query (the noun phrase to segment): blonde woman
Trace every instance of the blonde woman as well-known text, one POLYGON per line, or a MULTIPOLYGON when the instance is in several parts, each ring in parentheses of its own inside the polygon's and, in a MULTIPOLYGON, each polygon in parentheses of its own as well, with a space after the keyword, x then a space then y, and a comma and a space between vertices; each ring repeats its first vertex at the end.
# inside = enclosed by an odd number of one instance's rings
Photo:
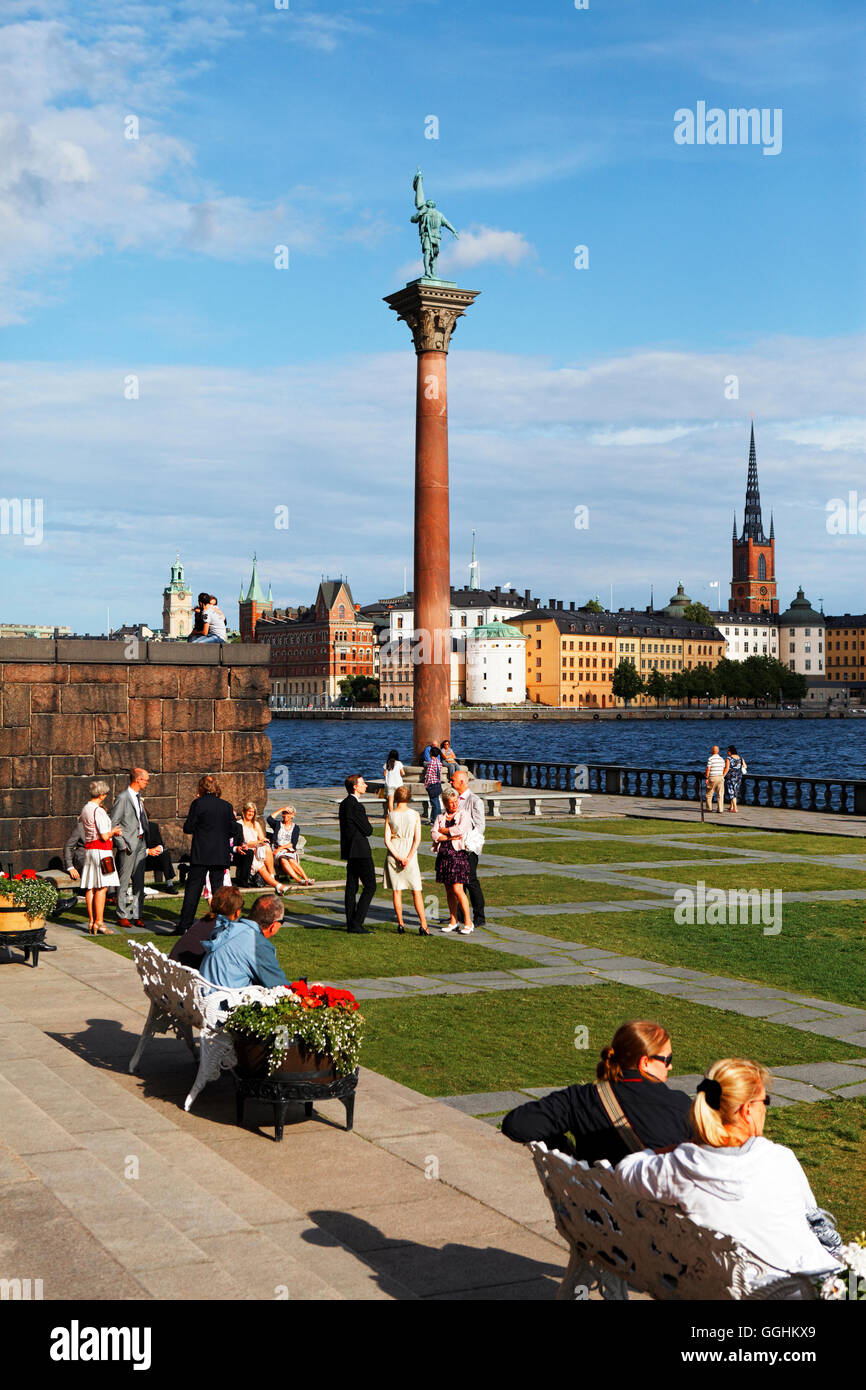
POLYGON ((79 818, 85 846, 85 859, 81 875, 81 885, 84 890, 88 916, 88 934, 115 934, 112 928, 104 924, 104 908, 108 888, 120 886, 113 854, 114 838, 123 834, 122 826, 112 826, 110 816, 103 806, 110 789, 107 781, 95 780, 89 784, 90 798, 82 809, 79 818))
POLYGON ((281 808, 274 814, 267 816, 274 861, 274 875, 281 866, 293 880, 304 886, 313 886, 316 880, 308 877, 300 865, 299 838, 299 828, 295 821, 296 807, 289 805, 281 808))
POLYGON ((383 877, 383 887, 392 889, 393 903, 398 925, 398 934, 405 934, 402 904, 402 891, 407 888, 412 892, 414 905, 420 921, 419 935, 429 936, 422 894, 422 880, 417 856, 421 838, 421 818, 417 811, 410 808, 411 793, 408 787, 401 785, 394 789, 393 796, 394 804, 387 817, 384 835, 387 853, 383 877))
POLYGON ((274 870, 274 858, 271 846, 265 834, 262 823, 258 818, 257 805, 251 801, 244 804, 240 821, 244 839, 243 847, 246 853, 252 853, 251 873, 258 873, 263 882, 280 894, 285 891, 276 878, 274 870))
POLYGON ((681 1143, 669 1153, 637 1152, 624 1157, 616 1171, 632 1192, 677 1205, 698 1225, 729 1235, 768 1267, 768 1275, 780 1272, 819 1274, 837 1269, 839 1263, 812 1231, 808 1218, 819 1211, 804 1171, 792 1150, 762 1137, 769 1098, 769 1073, 762 1065, 738 1057, 716 1061, 700 1083, 689 1115, 695 1142, 681 1143))
POLYGON ((445 886, 450 915, 448 924, 442 927, 443 932, 457 931, 463 935, 471 934, 474 928, 470 919, 470 909, 466 889, 471 869, 464 838, 471 832, 471 819, 468 811, 460 808, 458 792, 449 788, 441 797, 446 809, 434 821, 432 832, 433 846, 437 849, 436 868, 436 881, 445 886), (463 917, 463 924, 458 926, 457 917, 459 911, 463 917))

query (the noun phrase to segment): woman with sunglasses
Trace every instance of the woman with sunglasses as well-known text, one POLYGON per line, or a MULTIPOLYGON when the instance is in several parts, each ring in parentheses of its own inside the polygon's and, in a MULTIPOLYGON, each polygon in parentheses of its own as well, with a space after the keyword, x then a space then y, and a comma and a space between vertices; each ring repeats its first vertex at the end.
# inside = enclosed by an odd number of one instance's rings
POLYGON ((690 1111, 694 1142, 685 1143, 666 1154, 634 1153, 623 1159, 617 1170, 624 1183, 635 1193, 679 1206, 696 1224, 731 1236, 767 1267, 767 1277, 778 1277, 780 1272, 818 1274, 835 1270, 839 1263, 829 1251, 842 1242, 826 1213, 820 1211, 801 1165, 791 1149, 762 1137, 769 1102, 769 1074, 761 1064, 738 1058, 728 1058, 715 1062, 699 1085, 690 1111))
POLYGON ((658 1023, 642 1020, 626 1022, 618 1029, 610 1045, 602 1049, 594 1084, 574 1085, 512 1110, 502 1122, 502 1134, 517 1142, 539 1141, 591 1163, 604 1158, 616 1166, 629 1152, 673 1146, 689 1138, 689 1097, 666 1085, 673 1058, 669 1033, 658 1023), (574 1135, 573 1145, 565 1136, 574 1135))

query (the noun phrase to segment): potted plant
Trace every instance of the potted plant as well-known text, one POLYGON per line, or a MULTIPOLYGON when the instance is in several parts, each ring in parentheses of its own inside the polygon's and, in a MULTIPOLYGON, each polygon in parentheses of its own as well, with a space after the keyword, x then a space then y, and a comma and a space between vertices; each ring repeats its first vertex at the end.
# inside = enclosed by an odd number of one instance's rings
POLYGON ((44 928, 46 919, 54 910, 58 896, 57 888, 48 880, 39 878, 33 870, 26 870, 12 877, 6 874, 0 874, 0 933, 20 931, 32 931, 44 928))
POLYGON ((358 1062, 364 1019, 352 994, 317 983, 309 986, 304 979, 294 982, 282 998, 270 1005, 256 1002, 239 1006, 230 1013, 226 1026, 233 1035, 240 1077, 278 1078, 287 1082, 294 1078, 300 1083, 328 1085, 355 1072, 358 1062))

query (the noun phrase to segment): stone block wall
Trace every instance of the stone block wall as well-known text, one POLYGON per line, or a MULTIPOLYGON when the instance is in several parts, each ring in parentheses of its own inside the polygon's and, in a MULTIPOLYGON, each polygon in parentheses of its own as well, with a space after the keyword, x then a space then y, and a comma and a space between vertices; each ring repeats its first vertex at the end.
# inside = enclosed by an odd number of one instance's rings
POLYGON ((81 640, 1 639, 0 644, 0 866, 46 868, 52 858, 59 857, 88 795, 88 781, 97 775, 108 782, 115 796, 127 785, 129 768, 143 765, 151 774, 146 800, 149 816, 158 822, 164 842, 178 853, 189 843, 181 829, 201 774, 217 775, 225 797, 236 805, 251 798, 263 811, 271 746, 265 729, 269 721, 269 647, 250 644, 131 643, 81 640))

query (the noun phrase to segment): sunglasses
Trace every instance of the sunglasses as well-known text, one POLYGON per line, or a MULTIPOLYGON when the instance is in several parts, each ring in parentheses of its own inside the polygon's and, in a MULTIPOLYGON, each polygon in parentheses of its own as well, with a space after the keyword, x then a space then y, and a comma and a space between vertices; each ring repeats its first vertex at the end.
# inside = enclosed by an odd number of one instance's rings
POLYGON ((663 1063, 666 1067, 670 1067, 672 1064, 673 1054, 672 1052, 666 1055, 656 1054, 650 1054, 650 1060, 658 1060, 663 1063))

